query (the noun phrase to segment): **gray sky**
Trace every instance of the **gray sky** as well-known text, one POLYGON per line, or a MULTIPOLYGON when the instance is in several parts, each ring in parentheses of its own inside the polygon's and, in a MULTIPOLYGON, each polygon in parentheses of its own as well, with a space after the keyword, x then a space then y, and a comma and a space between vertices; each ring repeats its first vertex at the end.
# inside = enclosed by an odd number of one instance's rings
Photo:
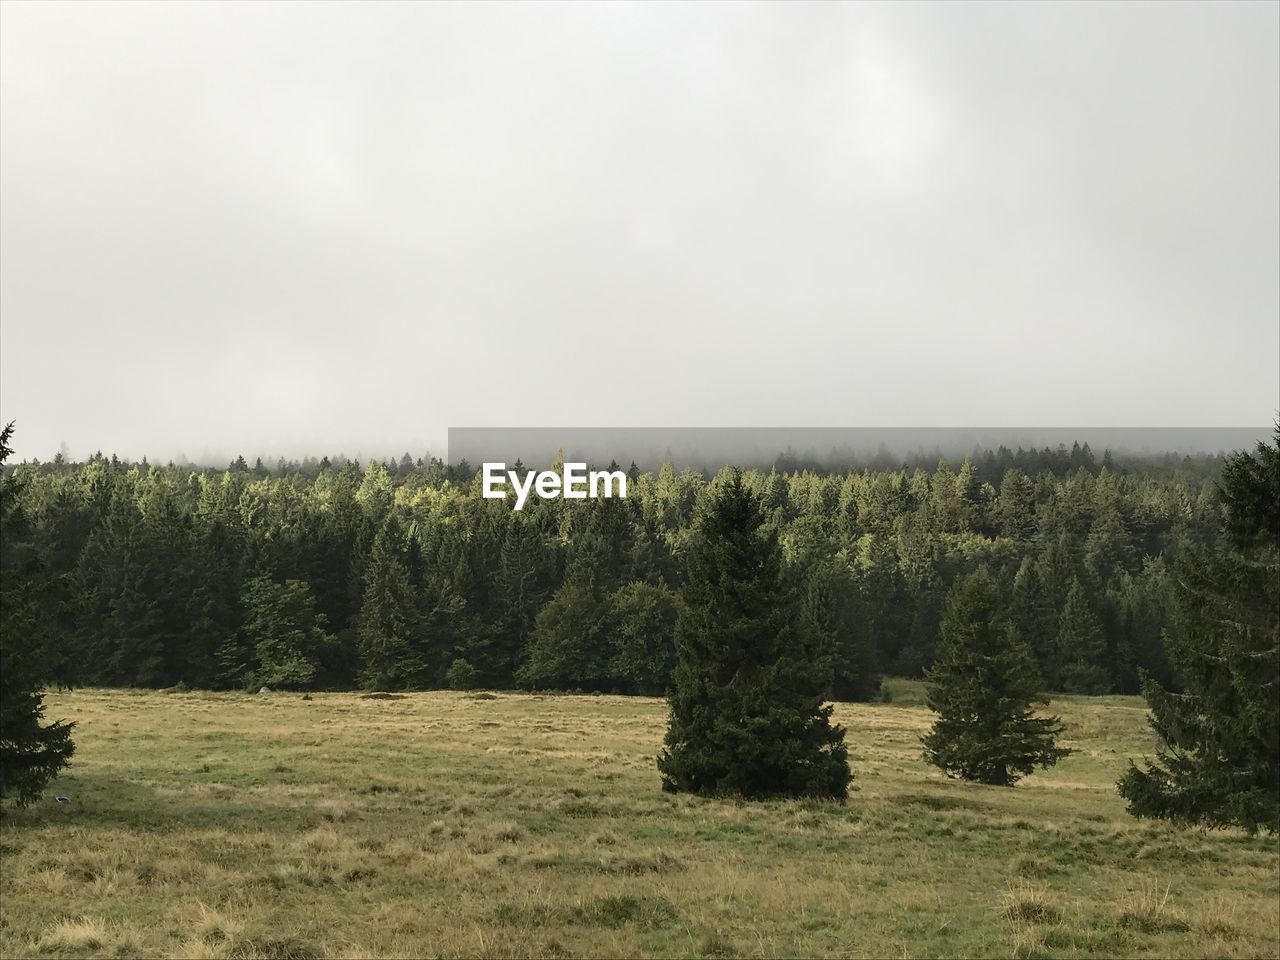
POLYGON ((18 456, 115 451, 131 456, 418 452, 443 446, 446 426, 549 425, 1211 426, 1267 424, 1280 402, 1280 4, 923 5, 77 4, 8 2, 0 10, 0 417, 19 420, 18 456))

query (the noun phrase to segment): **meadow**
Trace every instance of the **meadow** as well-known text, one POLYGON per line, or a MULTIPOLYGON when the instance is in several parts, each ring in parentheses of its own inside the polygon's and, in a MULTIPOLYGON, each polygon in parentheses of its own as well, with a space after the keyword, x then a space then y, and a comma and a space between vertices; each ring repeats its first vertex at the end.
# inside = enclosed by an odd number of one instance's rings
POLYGON ((654 762, 667 722, 663 700, 629 697, 433 692, 370 700, 357 693, 249 694, 86 689, 50 694, 47 716, 77 720, 74 763, 32 808, 5 812, 0 825, 0 954, 7 957, 133 956, 254 958, 487 956, 1266 957, 1280 956, 1280 848, 1275 837, 1179 828, 1129 818, 1113 785, 1129 759, 1152 751, 1141 699, 1121 696, 1055 698, 1073 756, 1009 789, 953 782, 920 760, 919 737, 931 723, 919 683, 889 680, 890 703, 837 705, 856 777, 848 803, 794 802, 747 803, 662 794, 654 762))

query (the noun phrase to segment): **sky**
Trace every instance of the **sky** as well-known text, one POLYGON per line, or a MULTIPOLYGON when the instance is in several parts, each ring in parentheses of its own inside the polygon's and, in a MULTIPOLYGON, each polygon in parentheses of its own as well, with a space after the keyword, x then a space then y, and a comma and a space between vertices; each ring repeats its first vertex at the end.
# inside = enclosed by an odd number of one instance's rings
POLYGON ((7 3, 0 5, 0 418, 17 421, 18 458, 114 452, 134 458, 416 454, 441 447, 449 426, 1249 426, 1270 423, 1280 405, 1280 4, 685 4, 7 3))

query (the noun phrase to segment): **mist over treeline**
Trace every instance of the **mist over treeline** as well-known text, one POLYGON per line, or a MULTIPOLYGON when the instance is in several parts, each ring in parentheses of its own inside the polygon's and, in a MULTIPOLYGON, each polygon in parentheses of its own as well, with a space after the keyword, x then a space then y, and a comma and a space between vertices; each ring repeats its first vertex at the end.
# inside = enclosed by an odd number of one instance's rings
MULTIPOLYGON (((707 458, 683 451, 680 456, 657 455, 652 462, 614 456, 611 463, 630 462, 629 473, 636 474, 668 465, 682 472, 695 472, 709 479, 727 462, 748 469, 788 473, 800 471, 824 474, 852 471, 933 470, 942 460, 971 463, 982 481, 997 484, 1007 469, 1016 468, 1032 475, 1047 472, 1061 477, 1073 470, 1158 473, 1188 472, 1200 475, 1217 471, 1229 452, 1162 450, 1158 452, 1105 448, 1097 455, 1088 442, 1073 441, 1070 446, 974 448, 957 457, 936 446, 895 454, 885 446, 874 452, 832 449, 821 455, 811 448, 798 452, 789 446, 770 454, 744 452, 740 457, 706 466, 707 458)), ((163 466, 204 472, 224 470, 276 477, 299 475, 315 479, 321 472, 350 465, 362 470, 367 463, 376 463, 398 477, 415 471, 428 473, 434 480, 464 481, 473 477, 480 468, 480 457, 441 458, 428 451, 416 456, 407 450, 399 456, 366 458, 343 453, 297 458, 278 456, 236 457, 226 462, 199 462, 181 458, 156 463, 145 456, 136 460, 98 451, 84 460, 74 459, 64 450, 49 460, 30 458, 3 468, 10 471, 17 466, 48 471, 72 468, 99 461, 108 462, 115 468, 163 466)), ((601 467, 605 461, 592 457, 592 451, 573 447, 555 448, 540 456, 518 448, 506 453, 496 447, 484 458, 529 468, 548 467, 568 461, 585 461, 601 467)))
MULTIPOLYGON (((397 460, 236 461, 224 469, 133 463, 98 455, 84 462, 22 463, 13 468, 26 525, 22 545, 41 568, 39 615, 28 642, 48 645, 61 683, 155 687, 416 689, 478 686, 663 693, 674 662, 673 630, 688 553, 708 493, 727 474, 631 465, 627 498, 576 501, 531 499, 519 513, 505 500, 482 499, 477 469, 407 456, 397 460)), ((1185 545, 1211 543, 1220 522, 1213 484, 1222 462, 1215 456, 1098 457, 1084 447, 984 452, 957 464, 944 460, 885 469, 816 471, 780 456, 775 467, 743 474, 778 533, 799 604, 794 615, 822 638, 833 697, 873 698, 882 674, 919 676, 934 660, 944 597, 958 578, 985 567, 997 583, 1018 631, 1030 642, 1047 689, 1093 693, 1137 691, 1141 672, 1176 685, 1162 645, 1172 559, 1185 545)))

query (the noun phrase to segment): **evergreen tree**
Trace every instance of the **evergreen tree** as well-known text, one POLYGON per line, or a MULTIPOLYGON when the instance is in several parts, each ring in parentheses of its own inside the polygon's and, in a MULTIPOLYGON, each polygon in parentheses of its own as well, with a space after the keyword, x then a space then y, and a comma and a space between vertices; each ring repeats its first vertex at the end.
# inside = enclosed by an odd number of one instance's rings
POLYGON ((1021 563, 1012 584, 1009 612, 1013 626, 1027 643, 1033 655, 1046 689, 1059 689, 1057 646, 1057 618, 1048 604, 1040 578, 1039 566, 1028 556, 1021 563))
MULTIPOLYGON (((0 798, 12 796, 19 805, 34 802, 46 784, 68 763, 75 749, 70 737, 73 724, 60 721, 44 725, 41 688, 51 671, 46 631, 40 602, 45 576, 36 555, 27 518, 19 500, 21 482, 11 471, 0 472, 0 798)), ((0 430, 0 466, 11 455, 12 422, 0 430)))
POLYGON ((830 725, 831 706, 822 704, 830 669, 797 613, 797 596, 784 575, 777 531, 766 523, 760 500, 749 491, 736 470, 710 494, 690 554, 676 630, 677 661, 669 727, 658 763, 664 790, 758 798, 770 796, 815 796, 845 798, 851 777, 842 728, 830 725))
POLYGON ((517 684, 523 688, 600 691, 607 692, 613 688, 610 651, 606 626, 609 609, 608 599, 595 586, 579 581, 569 581, 559 590, 537 615, 525 662, 516 673, 517 684))
POLYGON ((842 701, 868 701, 880 687, 880 677, 876 669, 876 657, 872 639, 860 614, 858 584, 847 562, 839 558, 813 562, 811 566, 801 609, 807 626, 817 638, 820 650, 830 659, 832 670, 830 693, 833 698, 842 701))
POLYGON ((910 599, 893 540, 886 536, 873 534, 863 540, 859 575, 861 621, 868 634, 876 662, 887 670, 898 667, 911 616, 910 599))
POLYGON ((402 555, 403 531, 394 517, 388 517, 376 537, 365 570, 366 587, 360 612, 358 632, 365 685, 378 689, 420 688, 429 684, 431 665, 423 640, 423 625, 418 605, 402 555))
POLYGON ((926 759, 950 775, 987 784, 1011 785, 1038 766, 1051 766, 1069 752, 1054 743, 1062 728, 1056 717, 1034 717, 1032 704, 1046 702, 1040 694, 1040 681, 1029 649, 1005 616, 995 583, 983 569, 962 580, 950 593, 941 625, 942 642, 939 660, 928 673, 927 701, 938 716, 930 733, 923 738, 926 759))
POLYGON ((1057 641, 1057 671, 1061 690, 1068 693, 1101 694, 1109 691, 1110 685, 1107 673, 1101 664, 1105 649, 1105 639, 1101 624, 1091 608, 1080 581, 1073 578, 1060 619, 1057 641))
POLYGON ((1035 491, 1033 483, 1021 470, 1011 469, 1006 471, 1001 483, 997 506, 1000 532, 1005 536, 1023 543, 1030 542, 1036 534, 1035 491))
POLYGON ((493 577, 500 613, 500 639, 494 652, 498 661, 491 672, 490 681, 498 684, 510 684, 522 653, 533 631, 537 614, 547 601, 554 572, 553 558, 536 521, 511 511, 493 577))
POLYGON ((631 693, 658 695, 668 691, 675 666, 674 630, 678 612, 678 598, 667 586, 639 581, 633 581, 622 586, 610 597, 606 627, 611 650, 610 673, 621 689, 631 693))
POLYGON ((242 629, 243 643, 225 646, 220 653, 225 679, 252 687, 262 685, 285 689, 304 689, 314 685, 323 661, 336 641, 325 631, 323 614, 318 613, 309 586, 303 581, 289 580, 279 585, 266 577, 256 577, 246 583, 243 594, 244 622, 242 629))
POLYGON ((1216 550, 1187 550, 1176 567, 1174 579, 1175 608, 1167 639, 1169 655, 1184 684, 1184 692, 1177 695, 1150 679, 1144 686, 1154 730, 1162 745, 1154 762, 1130 767, 1118 785, 1133 814, 1216 826, 1229 825, 1280 832, 1280 425, 1271 444, 1260 443, 1254 455, 1244 451, 1230 459, 1220 481, 1222 540, 1216 550))

